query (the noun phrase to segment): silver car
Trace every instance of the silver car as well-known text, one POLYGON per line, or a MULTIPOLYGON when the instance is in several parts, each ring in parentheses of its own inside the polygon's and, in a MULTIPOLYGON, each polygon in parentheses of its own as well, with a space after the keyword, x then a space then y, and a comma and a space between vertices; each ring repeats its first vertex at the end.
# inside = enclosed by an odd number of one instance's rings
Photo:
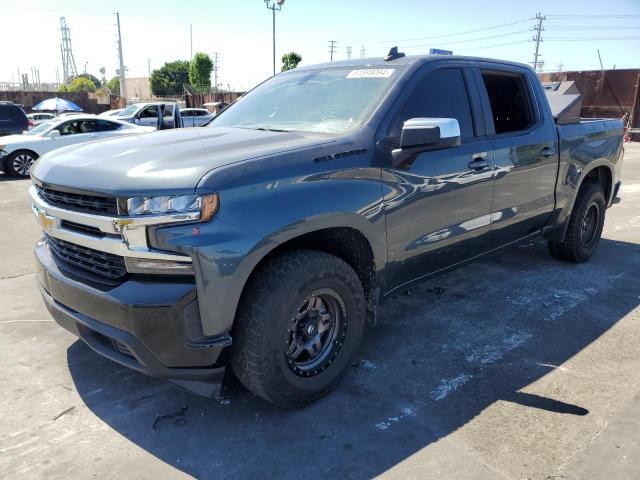
POLYGON ((208 122, 213 118, 214 118, 214 114, 205 109, 199 108, 188 108, 181 110, 181 114, 183 122, 183 127, 190 127, 199 126, 203 125, 208 122))

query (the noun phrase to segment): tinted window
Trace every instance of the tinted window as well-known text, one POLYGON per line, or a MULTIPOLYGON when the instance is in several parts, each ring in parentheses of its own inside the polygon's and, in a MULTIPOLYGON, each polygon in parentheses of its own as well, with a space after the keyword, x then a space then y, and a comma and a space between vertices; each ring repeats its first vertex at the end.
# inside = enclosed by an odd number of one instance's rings
POLYGON ((488 95, 492 113, 496 134, 525 130, 534 123, 527 89, 523 77, 519 75, 483 72, 482 76, 488 95))
POLYGON ((173 114, 173 105, 165 105, 163 111, 163 116, 166 117, 171 117, 173 114))
POLYGON ((429 73, 415 88, 400 111, 399 116, 395 119, 390 132, 390 139, 392 143, 398 144, 403 123, 408 119, 424 117, 439 118, 455 118, 459 122, 462 140, 474 137, 474 129, 470 103, 463 74, 460 69, 440 69, 429 73))
POLYGON ((115 130, 121 127, 121 125, 116 123, 104 120, 98 120, 94 122, 97 124, 98 130, 102 132, 115 130))
POLYGON ((5 119, 9 119, 15 121, 22 121, 27 122, 26 115, 21 108, 15 105, 0 105, 0 118, 5 119))

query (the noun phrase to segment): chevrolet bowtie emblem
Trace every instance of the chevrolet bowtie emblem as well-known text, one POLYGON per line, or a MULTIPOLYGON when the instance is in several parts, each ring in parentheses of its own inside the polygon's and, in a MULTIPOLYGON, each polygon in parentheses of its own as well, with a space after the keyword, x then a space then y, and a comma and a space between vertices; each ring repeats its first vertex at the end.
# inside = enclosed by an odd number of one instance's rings
POLYGON ((45 212, 43 211, 38 211, 37 217, 39 222, 43 229, 47 229, 52 228, 55 226, 55 220, 51 217, 47 216, 45 212))

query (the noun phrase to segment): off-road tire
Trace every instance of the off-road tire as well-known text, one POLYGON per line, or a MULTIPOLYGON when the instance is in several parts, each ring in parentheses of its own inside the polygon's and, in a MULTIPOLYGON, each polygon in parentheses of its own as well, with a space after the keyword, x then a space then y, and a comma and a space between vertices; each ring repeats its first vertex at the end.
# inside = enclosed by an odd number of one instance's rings
POLYGON ((575 263, 581 263, 587 261, 593 254, 600 240, 605 218, 606 202, 604 193, 601 185, 594 182, 588 182, 581 186, 570 216, 568 226, 564 240, 560 242, 549 241, 549 248, 551 255, 558 259, 575 263), (597 217, 595 221, 593 234, 589 236, 590 241, 585 242, 583 236, 583 223, 587 215, 594 208, 597 212, 597 217))
POLYGON ((246 388, 267 401, 282 407, 299 407, 312 402, 330 391, 344 376, 361 342, 364 330, 366 304, 362 285, 355 271, 343 260, 327 253, 310 250, 297 250, 284 253, 269 260, 254 273, 246 286, 237 313, 232 333, 234 341, 231 362, 232 370, 246 388), (334 351, 331 362, 319 372, 312 372, 310 378, 295 373, 287 349, 287 341, 294 315, 298 314, 300 305, 311 295, 319 291, 330 291, 342 297, 341 308, 344 312, 339 349, 334 351))

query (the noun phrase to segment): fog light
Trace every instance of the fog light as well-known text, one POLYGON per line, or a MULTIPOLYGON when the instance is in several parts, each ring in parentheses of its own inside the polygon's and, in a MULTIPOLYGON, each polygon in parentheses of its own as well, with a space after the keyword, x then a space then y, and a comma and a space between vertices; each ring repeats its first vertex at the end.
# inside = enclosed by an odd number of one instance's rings
POLYGON ((128 272, 132 273, 149 274, 189 275, 194 275, 193 266, 190 262, 183 262, 167 260, 161 260, 129 257, 125 257, 125 264, 128 272))

